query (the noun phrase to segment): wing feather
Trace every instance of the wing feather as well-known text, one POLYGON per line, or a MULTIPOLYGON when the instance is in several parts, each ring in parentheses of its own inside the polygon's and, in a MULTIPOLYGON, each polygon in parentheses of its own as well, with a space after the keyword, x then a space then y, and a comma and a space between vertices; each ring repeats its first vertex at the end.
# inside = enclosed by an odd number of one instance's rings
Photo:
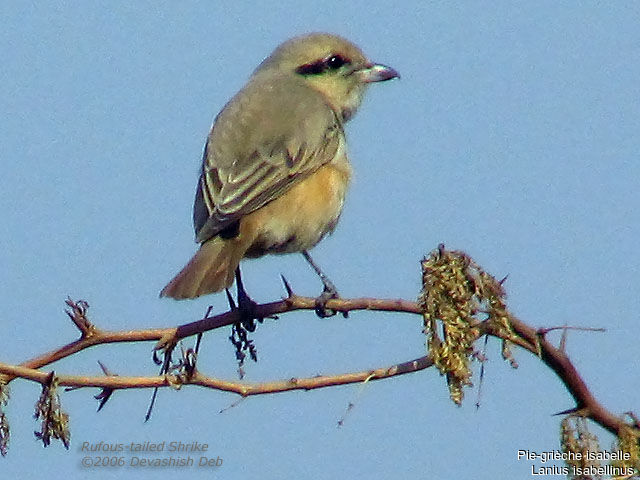
POLYGON ((342 122, 318 92, 305 85, 303 80, 280 77, 267 79, 255 78, 227 104, 217 117, 208 138, 194 206, 194 222, 197 242, 203 242, 214 236, 243 217, 281 195, 297 182, 333 160, 344 137, 342 122))

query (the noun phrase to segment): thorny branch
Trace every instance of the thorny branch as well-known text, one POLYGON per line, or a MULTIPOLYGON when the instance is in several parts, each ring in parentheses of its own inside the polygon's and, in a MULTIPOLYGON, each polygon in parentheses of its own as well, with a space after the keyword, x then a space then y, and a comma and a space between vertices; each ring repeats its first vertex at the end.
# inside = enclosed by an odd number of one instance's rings
MULTIPOLYGON (((419 371, 435 365, 447 379, 454 402, 462 400, 462 388, 470 384, 465 368, 470 358, 478 358, 478 352, 473 349, 472 343, 486 334, 503 340, 503 355, 516 367, 515 361, 509 351, 509 345, 514 344, 538 356, 561 380, 575 401, 576 406, 563 412, 590 419, 615 435, 632 432, 636 439, 640 434, 640 422, 635 414, 627 412, 625 417, 613 414, 594 397, 564 350, 564 338, 558 348, 546 339, 547 332, 563 327, 534 328, 521 321, 506 309, 502 284, 486 273, 462 252, 450 252, 441 247, 423 260, 423 290, 418 301, 365 298, 329 300, 325 308, 343 313, 361 310, 404 313, 423 317, 429 350, 427 355, 398 364, 365 371, 307 378, 292 378, 273 382, 255 383, 222 380, 208 376, 197 369, 192 351, 162 376, 138 377, 117 375, 103 369, 105 376, 55 375, 55 384, 72 388, 93 387, 102 389, 96 397, 103 404, 116 390, 134 388, 180 387, 184 385, 196 385, 246 396, 298 390, 306 390, 382 379, 419 371), (440 338, 434 326, 435 320, 443 323, 444 338, 440 338), (457 344, 448 343, 453 338, 457 344)), ((238 309, 233 309, 221 314, 210 316, 209 312, 202 319, 171 328, 112 331, 100 329, 90 322, 86 315, 88 304, 82 301, 74 302, 69 299, 67 313, 80 332, 80 339, 17 365, 0 363, 0 400, 10 382, 17 378, 27 379, 47 386, 53 383, 51 374, 39 369, 93 346, 123 342, 157 341, 156 350, 169 353, 179 340, 208 331, 235 324, 243 320, 238 309)), ((255 318, 267 318, 295 311, 315 310, 316 298, 297 296, 285 282, 288 296, 280 301, 256 305, 255 318)))

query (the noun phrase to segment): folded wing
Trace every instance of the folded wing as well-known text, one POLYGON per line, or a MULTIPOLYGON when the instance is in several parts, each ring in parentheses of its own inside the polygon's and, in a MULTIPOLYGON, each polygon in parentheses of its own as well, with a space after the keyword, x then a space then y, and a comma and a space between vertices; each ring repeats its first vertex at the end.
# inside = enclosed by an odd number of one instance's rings
POLYGON ((194 224, 197 242, 203 242, 226 231, 233 231, 242 217, 280 196, 299 180, 309 175, 334 159, 344 135, 342 123, 333 110, 326 104, 321 95, 299 80, 283 77, 265 79, 254 79, 226 105, 217 117, 207 141, 194 207, 194 224))

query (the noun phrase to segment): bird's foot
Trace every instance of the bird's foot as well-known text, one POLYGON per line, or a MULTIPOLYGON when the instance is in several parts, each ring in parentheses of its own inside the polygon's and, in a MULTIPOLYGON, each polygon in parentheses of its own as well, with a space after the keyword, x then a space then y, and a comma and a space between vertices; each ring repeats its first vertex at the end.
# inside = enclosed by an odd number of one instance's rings
MULTIPOLYGON (((337 311, 326 307, 327 302, 334 299, 339 299, 340 297, 334 285, 325 277, 323 280, 324 286, 323 292, 315 299, 315 311, 319 318, 327 318, 336 315, 337 311)), ((343 317, 348 319, 348 312, 342 312, 343 317)))
POLYGON ((230 307, 232 311, 237 311, 239 316, 239 320, 235 323, 242 325, 247 331, 251 332, 255 331, 256 327, 255 319, 262 323, 263 319, 257 315, 257 308, 258 304, 249 297, 244 290, 239 290, 237 298, 237 305, 228 289, 226 291, 230 307))
MULTIPOLYGON (((323 272, 315 262, 307 251, 303 249, 302 254, 307 261, 320 278, 324 286, 322 294, 316 298, 315 305, 316 314, 321 318, 326 318, 336 315, 337 310, 327 309, 326 305, 329 300, 335 299, 339 299, 340 297, 335 286, 323 272)), ((291 293, 287 283, 284 284, 291 297, 291 293)), ((348 318, 348 312, 342 312, 344 318, 348 318)))
POLYGON ((238 365, 238 371, 240 378, 244 378, 244 362, 248 352, 251 359, 257 363, 257 350, 253 342, 249 337, 248 334, 255 331, 257 326, 255 320, 261 322, 264 320, 256 315, 257 307, 257 303, 250 298, 243 289, 239 289, 237 306, 228 288, 226 291, 231 310, 238 313, 239 318, 232 326, 232 330, 229 339, 235 348, 238 365))
POLYGON ((257 317, 257 308, 258 304, 254 301, 243 291, 238 296, 238 309, 241 319, 240 321, 248 331, 253 332, 256 327, 254 320, 262 321, 264 319, 257 317))

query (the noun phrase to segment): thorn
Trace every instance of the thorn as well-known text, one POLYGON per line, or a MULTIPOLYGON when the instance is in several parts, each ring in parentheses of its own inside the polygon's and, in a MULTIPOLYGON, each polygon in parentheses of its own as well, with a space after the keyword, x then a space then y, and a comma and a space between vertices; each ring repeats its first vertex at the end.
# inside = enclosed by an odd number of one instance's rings
POLYGON ((202 332, 201 332, 197 334, 197 338, 195 348, 195 352, 196 356, 198 355, 201 341, 203 334, 202 332))
POLYGON ((289 283, 282 273, 281 275, 281 279, 283 283, 285 289, 287 293, 288 298, 292 298, 294 295, 293 291, 289 283))
POLYGON ((160 359, 157 352, 159 351, 156 349, 153 350, 152 356, 153 362, 157 365, 162 365, 163 361, 163 360, 160 359))
POLYGON ((248 397, 240 397, 240 398, 226 407, 218 411, 220 412, 217 413, 221 414, 225 412, 230 409, 235 407, 245 400, 248 397))
POLYGON ((99 360, 97 362, 99 365, 101 369, 106 376, 117 376, 117 374, 113 373, 99 360))
POLYGON ((570 326, 566 325, 560 326, 549 327, 543 328, 539 328, 536 333, 541 336, 545 336, 547 334, 552 331, 559 330, 564 330, 564 331, 568 330, 585 331, 602 332, 606 332, 605 328, 582 327, 574 326, 570 326))
POLYGON ((638 428, 640 428, 640 419, 635 413, 631 411, 626 411, 628 412, 623 412, 636 424, 634 425, 638 428))
MULTIPOLYGON (((563 328, 559 345, 559 350, 560 350, 564 353, 566 353, 566 344, 567 340, 568 330, 567 328, 563 328)), ((566 323, 565 323, 564 327, 567 327, 566 323)))
POLYGON ((100 393, 94 396, 95 400, 99 400, 99 405, 97 409, 97 412, 101 411, 101 410, 107 402, 111 397, 114 392, 114 390, 109 388, 103 388, 100 393))
POLYGON ((503 285, 506 280, 508 279, 509 275, 509 274, 505 275, 498 283, 501 285, 503 285))
MULTIPOLYGON (((171 364, 171 357, 176 344, 174 343, 166 347, 163 352, 164 360, 159 363, 162 364, 159 374, 161 376, 166 375, 169 371, 171 364)), ((156 386, 153 393, 148 409, 145 416, 145 424, 151 417, 152 413, 155 403, 159 388, 156 386)), ((153 353, 154 361, 160 361, 156 354, 157 350, 156 348, 153 353)))
POLYGON ((225 290, 230 308, 231 311, 235 311, 237 308, 234 300, 231 293, 228 288, 225 290))
POLYGON ((158 391, 158 390, 157 386, 154 390, 150 404, 146 413, 145 416, 144 422, 146 423, 151 417, 156 398, 158 391))
POLYGON ((477 352, 476 358, 481 362, 477 395, 475 406, 477 411, 481 405, 482 392, 482 388, 484 381, 485 369, 485 365, 487 360, 486 353, 488 343, 488 339, 489 335, 485 335, 483 349, 482 347, 482 352, 477 352))
POLYGON ((581 408, 583 407, 575 407, 569 409, 552 414, 552 416, 564 415, 576 413, 583 409, 581 408))

